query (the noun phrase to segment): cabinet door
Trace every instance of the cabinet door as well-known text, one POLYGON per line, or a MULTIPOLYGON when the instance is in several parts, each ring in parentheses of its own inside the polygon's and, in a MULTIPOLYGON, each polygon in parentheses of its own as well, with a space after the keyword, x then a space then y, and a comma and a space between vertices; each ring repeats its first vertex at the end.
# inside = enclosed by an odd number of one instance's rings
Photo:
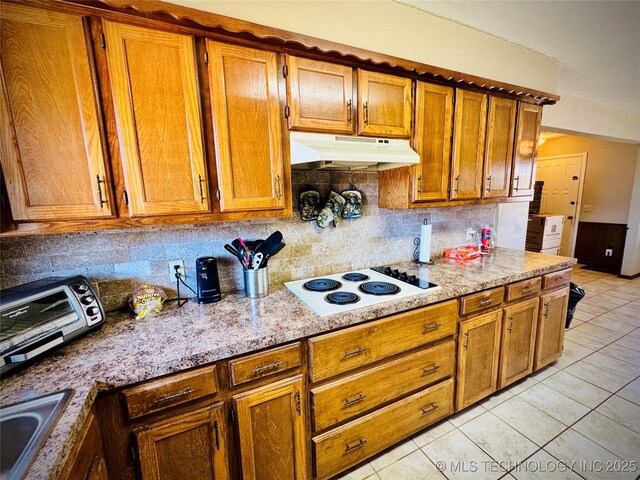
POLYGON ((281 381, 235 396, 233 400, 236 408, 243 479, 248 480, 258 479, 263 480, 294 479, 302 480, 311 477, 308 473, 307 458, 305 407, 302 374, 288 379, 281 381))
POLYGON ((77 479, 92 480, 105 480, 108 478, 104 456, 103 446, 97 419, 93 411, 91 411, 78 437, 77 443, 73 448, 68 461, 59 477, 62 480, 73 480, 77 479))
POLYGON ((452 172, 451 182, 451 199, 471 199, 480 198, 481 194, 487 113, 487 95, 457 89, 456 94, 454 120, 454 130, 452 172))
POLYGON ((0 159, 14 220, 61 220, 108 217, 114 214, 110 185, 107 181, 100 118, 95 94, 90 49, 88 45, 85 26, 81 17, 4 3, 0 11, 0 115, 2 119, 0 130, 0 159))
POLYGON ((489 102, 487 133, 484 166, 484 179, 483 198, 504 197, 508 196, 510 183, 517 107, 517 102, 513 100, 490 97, 489 102))
POLYGON ((412 83, 411 79, 391 75, 372 72, 358 69, 358 134, 372 136, 402 137, 409 138, 411 133, 411 93, 412 83))
POLYGON ((533 189, 535 181, 535 166, 542 111, 543 107, 520 102, 518 106, 518 112, 515 147, 513 162, 511 190, 511 196, 529 196, 533 195, 533 189))
POLYGON ((538 324, 538 328, 534 366, 534 371, 556 360, 562 355, 564 334, 568 302, 568 288, 541 296, 541 303, 538 324))
POLYGON ((205 212, 209 210, 209 195, 207 185, 194 40, 191 36, 168 33, 151 29, 104 21, 108 64, 130 213, 135 216, 205 212))
POLYGON ((286 56, 286 63, 288 70, 287 79, 287 100, 290 111, 288 122, 290 130, 304 130, 316 132, 331 132, 353 134, 353 104, 352 100, 353 86, 353 68, 345 66, 291 56, 286 56))
POLYGON ((414 146, 420 157, 420 164, 413 168, 413 202, 447 200, 450 174, 452 125, 453 117, 453 88, 421 82, 417 82, 414 141, 414 146))
POLYGON ((457 390, 456 397, 456 412, 495 392, 497 388, 497 380, 501 327, 502 310, 498 310, 492 313, 472 318, 460 323, 460 330, 458 352, 457 390))
POLYGON ((529 300, 515 304, 504 309, 504 316, 502 324, 502 331, 500 353, 500 366, 498 388, 502 388, 524 377, 533 371, 533 360, 535 347, 539 305, 539 298, 529 300))
POLYGON ((222 212, 284 209, 284 198, 283 158, 277 76, 277 58, 275 53, 219 43, 207 40, 207 48, 209 55, 209 73, 214 125, 216 156, 220 194, 220 208, 222 212))
POLYGON ((202 408, 198 410, 146 425, 135 434, 137 439, 141 474, 144 480, 169 479, 181 480, 185 478, 225 480, 229 478, 226 454, 226 428, 224 410, 221 403, 211 407, 202 408))

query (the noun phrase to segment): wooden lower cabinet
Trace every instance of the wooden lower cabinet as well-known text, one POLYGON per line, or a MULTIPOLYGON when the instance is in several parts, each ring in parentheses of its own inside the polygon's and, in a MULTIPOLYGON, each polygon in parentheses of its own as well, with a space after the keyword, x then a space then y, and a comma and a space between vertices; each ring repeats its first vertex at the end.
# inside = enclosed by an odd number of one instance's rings
POLYGON ((569 293, 568 288, 545 294, 540 297, 540 308, 538 324, 538 331, 534 364, 534 370, 538 370, 556 360, 561 356, 562 352, 569 293))
POLYGON ((307 456, 308 448, 306 442, 306 395, 302 374, 297 376, 260 387, 232 397, 236 413, 242 471, 242 479, 247 480, 257 479, 262 480, 296 479, 303 480, 309 478, 307 456))
POLYGON ((74 447, 68 460, 60 476, 60 480, 107 480, 109 477, 107 473, 102 441, 98 421, 93 411, 91 411, 79 435, 78 440, 74 447))
POLYGON ((533 372, 533 361, 536 338, 539 298, 534 298, 504 308, 504 317, 502 325, 502 331, 500 351, 500 362, 498 384, 498 388, 502 388, 524 377, 533 372))
POLYGON ((471 318, 460 323, 458 347, 458 360, 456 406, 456 411, 461 410, 496 391, 497 387, 497 378, 501 329, 502 309, 487 314, 471 318))
POLYGON ((431 424, 453 413, 453 380, 449 379, 434 386, 398 401, 312 439, 315 455, 316 478, 326 479, 358 463, 431 424))
POLYGON ((226 419, 222 402, 214 405, 145 425, 134 432, 137 440, 141 475, 144 480, 169 479, 181 480, 186 478, 225 480, 229 478, 226 451, 226 419))

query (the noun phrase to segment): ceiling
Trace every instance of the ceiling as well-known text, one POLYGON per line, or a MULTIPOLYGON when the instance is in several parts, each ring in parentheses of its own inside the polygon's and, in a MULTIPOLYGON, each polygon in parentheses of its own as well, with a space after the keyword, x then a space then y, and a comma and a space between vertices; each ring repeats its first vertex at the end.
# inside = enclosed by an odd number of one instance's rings
POLYGON ((545 1, 487 1, 479 0, 467 1, 395 0, 402 3, 493 35, 556 59, 559 63, 557 93, 574 95, 640 114, 640 1, 581 1, 577 0, 545 1))

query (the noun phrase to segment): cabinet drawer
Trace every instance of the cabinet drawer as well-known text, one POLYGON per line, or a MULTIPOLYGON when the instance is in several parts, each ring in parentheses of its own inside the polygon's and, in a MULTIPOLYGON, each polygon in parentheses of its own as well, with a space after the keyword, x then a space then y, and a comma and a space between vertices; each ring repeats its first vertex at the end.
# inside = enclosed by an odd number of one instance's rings
POLYGON ((456 300, 414 310, 337 332, 326 334, 309 340, 311 380, 315 382, 374 362, 447 336, 454 334, 457 323, 456 300))
POLYGON ((506 301, 508 302, 539 293, 541 289, 541 277, 537 277, 517 282, 516 282, 506 286, 506 301))
POLYGON ((372 368, 365 371, 311 390, 314 413, 315 430, 321 430, 415 390, 454 374, 455 342, 452 340, 445 343, 372 368))
POLYGON ((166 408, 182 404, 218 392, 218 387, 215 372, 215 364, 202 368, 174 375, 122 390, 126 400, 128 414, 131 419, 162 410, 166 408))
POLYGON ((354 465, 431 424, 453 413, 453 380, 450 379, 392 404, 312 439, 314 448, 317 479, 326 479, 354 465))
POLYGON ((546 290, 555 289, 559 289, 563 288, 568 287, 570 282, 571 276, 571 269, 566 269, 559 271, 555 272, 544 275, 543 278, 542 288, 546 290))
POLYGON ((229 362, 230 377, 231 385, 236 386, 254 380, 272 375, 301 365, 300 342, 295 343, 295 344, 273 349, 255 354, 246 356, 229 362))
POLYGON ((504 298, 504 286, 495 288, 472 294, 462 297, 460 301, 460 315, 466 315, 489 308, 496 307, 502 303, 504 298))

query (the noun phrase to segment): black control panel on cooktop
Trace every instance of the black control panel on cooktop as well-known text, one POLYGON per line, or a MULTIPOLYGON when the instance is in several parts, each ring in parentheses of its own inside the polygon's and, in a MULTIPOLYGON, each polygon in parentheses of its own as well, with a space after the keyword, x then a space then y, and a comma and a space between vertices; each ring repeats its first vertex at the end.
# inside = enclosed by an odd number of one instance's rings
POLYGON ((420 288, 425 289, 437 287, 437 285, 428 281, 421 279, 415 275, 408 275, 407 272, 397 270, 392 268, 388 266, 384 266, 380 267, 372 267, 371 269, 377 272, 395 279, 402 281, 420 288))

